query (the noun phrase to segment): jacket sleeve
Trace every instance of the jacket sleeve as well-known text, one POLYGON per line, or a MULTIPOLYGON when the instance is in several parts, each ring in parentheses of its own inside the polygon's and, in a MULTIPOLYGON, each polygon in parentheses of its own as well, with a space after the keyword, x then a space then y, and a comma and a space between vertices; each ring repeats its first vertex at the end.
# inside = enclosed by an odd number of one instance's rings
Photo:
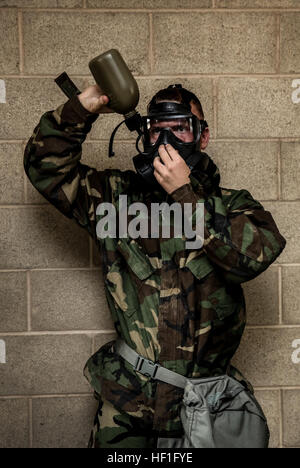
POLYGON ((102 197, 102 185, 101 180, 104 176, 104 172, 99 172, 95 169, 81 163, 80 159, 82 154, 82 144, 91 128, 92 124, 97 118, 98 114, 88 112, 82 105, 76 95, 68 101, 53 111, 46 112, 42 117, 33 134, 27 143, 24 155, 24 169, 33 186, 53 205, 67 217, 74 220, 81 226, 88 230, 92 237, 95 237, 95 212, 93 204, 99 203, 102 197))
POLYGON ((203 189, 196 179, 190 174, 191 183, 186 184, 171 193, 173 199, 181 204, 186 203, 192 203, 192 217, 189 221, 195 231, 195 214, 198 203, 204 203, 204 239, 202 248, 212 262, 222 270, 226 280, 237 283, 241 283, 253 279, 265 270, 279 255, 285 247, 286 242, 280 233, 270 212, 266 211, 260 203, 254 199, 247 190, 236 190, 228 191, 226 198, 221 196, 205 196, 203 189))

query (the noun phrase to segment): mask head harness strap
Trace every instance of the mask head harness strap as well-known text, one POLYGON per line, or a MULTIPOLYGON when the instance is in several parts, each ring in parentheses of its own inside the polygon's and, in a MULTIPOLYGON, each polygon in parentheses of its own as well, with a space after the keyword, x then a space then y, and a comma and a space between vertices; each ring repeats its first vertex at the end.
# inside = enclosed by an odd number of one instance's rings
MULTIPOLYGON (((167 89, 173 89, 175 88, 179 90, 178 93, 181 99, 181 105, 185 105, 185 106, 189 111, 191 114, 191 109, 190 102, 193 101, 200 104, 199 100, 195 94, 182 87, 182 85, 180 84, 172 84, 167 87, 167 89)), ((156 103, 156 96, 153 96, 153 97, 148 106, 148 112, 150 115, 153 111, 153 107, 159 106, 156 103)), ((208 128, 208 124, 206 120, 202 119, 200 120, 201 128, 201 132, 206 128, 208 128)), ((174 104, 174 101, 170 103, 174 104)), ((202 111, 202 106, 201 109, 202 111)))

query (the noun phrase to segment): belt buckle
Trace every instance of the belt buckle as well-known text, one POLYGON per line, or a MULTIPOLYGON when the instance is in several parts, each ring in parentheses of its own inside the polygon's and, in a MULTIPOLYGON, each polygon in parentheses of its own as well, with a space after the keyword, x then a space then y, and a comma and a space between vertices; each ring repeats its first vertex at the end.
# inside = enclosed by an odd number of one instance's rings
POLYGON ((147 359, 140 356, 138 356, 134 369, 139 372, 146 376, 154 379, 158 368, 160 365, 155 363, 152 361, 147 359))

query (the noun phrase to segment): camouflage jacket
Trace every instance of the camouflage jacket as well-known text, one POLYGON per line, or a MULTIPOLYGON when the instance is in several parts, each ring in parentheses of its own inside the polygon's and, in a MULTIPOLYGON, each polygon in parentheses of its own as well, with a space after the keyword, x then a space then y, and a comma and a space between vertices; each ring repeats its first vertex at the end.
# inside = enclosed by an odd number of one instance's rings
MULTIPOLYGON (((81 163, 81 146, 98 115, 88 113, 76 96, 55 110, 44 114, 27 144, 24 156, 25 172, 36 189, 61 212, 87 230, 94 240, 101 253, 106 296, 117 334, 140 354, 182 375, 193 378, 221 374, 229 370, 230 374, 252 387, 230 361, 239 345, 246 322, 245 303, 241 283, 252 279, 264 271, 278 257, 285 245, 285 240, 280 234, 270 213, 246 191, 221 188, 219 172, 212 160, 203 152, 202 169, 190 175, 190 181, 169 195, 161 188, 153 189, 146 185, 134 171, 107 170, 99 171, 81 163), (198 203, 204 203, 205 213, 204 246, 191 251, 185 248, 185 238, 107 238, 97 238, 96 225, 100 218, 96 209, 102 202, 112 202, 117 210, 119 194, 127 194, 128 204, 139 201, 149 206, 151 202, 193 203, 193 215, 198 203)), ((84 373, 97 394, 101 394, 119 408, 141 415, 150 410, 154 416, 154 428, 174 432, 180 429, 178 406, 182 397, 182 390, 169 384, 152 380, 133 370, 131 366, 116 354, 111 342, 101 347, 87 362, 84 373)))

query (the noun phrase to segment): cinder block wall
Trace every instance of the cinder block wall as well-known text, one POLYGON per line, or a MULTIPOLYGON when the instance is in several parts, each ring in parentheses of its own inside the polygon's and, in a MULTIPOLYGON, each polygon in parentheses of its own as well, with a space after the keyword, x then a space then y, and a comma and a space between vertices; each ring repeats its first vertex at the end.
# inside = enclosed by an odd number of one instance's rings
MULTIPOLYGON (((240 347, 233 361, 251 381, 269 420, 272 447, 300 447, 300 366, 298 350, 300 346, 300 306, 299 302, 300 272, 299 227, 300 77, 300 0, 124 0, 0 0, 0 217, 0 308, 0 344, 6 347, 6 363, 0 363, 0 447, 86 447, 96 408, 91 389, 81 373, 88 357, 101 345, 115 336, 104 295, 99 256, 87 234, 48 204, 29 184, 23 170, 23 153, 25 144, 43 113, 56 107, 67 100, 52 80, 66 70, 81 89, 94 82, 88 70, 88 60, 110 48, 118 48, 136 77, 141 91, 140 111, 144 113, 146 101, 163 85, 181 82, 200 96, 211 129, 212 139, 207 151, 220 167, 223 187, 248 189, 273 215, 287 241, 287 247, 276 263, 264 274, 244 286, 248 309, 248 324, 240 347)), ((133 168, 131 159, 135 154, 134 141, 129 133, 123 129, 116 144, 117 156, 110 161, 107 156, 109 134, 122 117, 112 115, 99 117, 84 145, 82 161, 100 169, 106 167, 133 168)))

